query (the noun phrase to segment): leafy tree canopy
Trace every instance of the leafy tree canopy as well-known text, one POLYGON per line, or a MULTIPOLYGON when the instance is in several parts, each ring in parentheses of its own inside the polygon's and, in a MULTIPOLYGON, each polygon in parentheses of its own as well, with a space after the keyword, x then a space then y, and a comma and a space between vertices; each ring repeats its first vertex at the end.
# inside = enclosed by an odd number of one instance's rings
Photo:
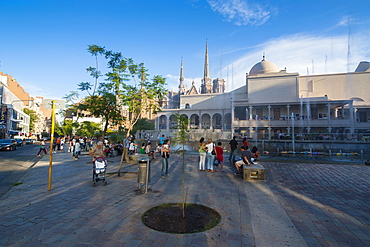
MULTIPOLYGON (((88 82, 79 82, 78 87, 79 91, 89 94, 76 107, 81 110, 86 110, 96 117, 101 117, 104 121, 103 137, 105 134, 109 125, 123 125, 127 131, 126 134, 130 133, 133 127, 142 116, 143 113, 148 111, 155 112, 159 111, 159 107, 158 102, 162 100, 166 92, 165 86, 165 79, 160 76, 154 76, 150 81, 148 78, 147 70, 143 63, 136 63, 130 58, 123 57, 121 53, 107 50, 103 47, 95 45, 89 45, 87 50, 91 55, 95 57, 95 67, 88 67, 86 70, 94 80, 94 83, 88 82), (98 66, 98 58, 99 56, 105 59, 108 65, 106 65, 108 72, 103 75, 98 66), (103 76, 104 80, 100 80, 103 76)), ((77 91, 72 93, 64 98, 68 101, 74 100, 78 95, 77 91)))
POLYGON ((30 128, 30 132, 34 132, 35 128, 35 121, 36 123, 38 119, 39 119, 35 111, 32 110, 27 108, 25 108, 24 107, 23 112, 26 114, 30 116, 30 122, 29 126, 30 128))
POLYGON ((141 118, 143 119, 139 119, 132 129, 131 133, 135 133, 140 130, 154 130, 155 126, 154 122, 149 120, 146 118, 141 118))

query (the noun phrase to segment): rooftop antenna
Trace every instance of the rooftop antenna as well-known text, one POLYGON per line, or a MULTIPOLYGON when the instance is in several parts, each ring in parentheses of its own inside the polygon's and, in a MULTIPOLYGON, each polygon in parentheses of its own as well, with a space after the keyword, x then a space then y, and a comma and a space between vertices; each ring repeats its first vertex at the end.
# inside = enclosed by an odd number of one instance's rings
POLYGON ((220 78, 222 78, 222 63, 223 49, 221 48, 220 62, 220 78))
POLYGON ((234 72, 233 67, 233 63, 232 66, 232 89, 230 90, 234 89, 234 78, 233 74, 234 72))
POLYGON ((312 58, 312 75, 314 75, 314 60, 312 58))
POLYGON ((351 32, 350 17, 348 17, 348 39, 347 54, 347 72, 349 72, 350 55, 350 44, 351 32))
MULTIPOLYGON (((228 82, 229 80, 229 66, 227 66, 227 77, 226 75, 228 82)), ((229 89, 230 91, 232 90, 230 89, 229 89)))

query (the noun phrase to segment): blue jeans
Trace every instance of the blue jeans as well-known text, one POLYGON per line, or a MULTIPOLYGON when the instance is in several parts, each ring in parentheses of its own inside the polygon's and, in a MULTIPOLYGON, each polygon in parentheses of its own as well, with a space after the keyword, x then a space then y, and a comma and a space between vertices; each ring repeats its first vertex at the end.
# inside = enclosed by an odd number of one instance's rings
POLYGON ((215 156, 210 153, 207 153, 207 168, 208 170, 212 170, 213 172, 213 165, 215 157, 215 156))
POLYGON ((162 158, 162 176, 164 176, 168 175, 168 158, 162 158))
POLYGON ((235 154, 233 153, 237 150, 235 149, 236 150, 231 150, 230 153, 229 160, 230 162, 234 162, 234 156, 235 154))

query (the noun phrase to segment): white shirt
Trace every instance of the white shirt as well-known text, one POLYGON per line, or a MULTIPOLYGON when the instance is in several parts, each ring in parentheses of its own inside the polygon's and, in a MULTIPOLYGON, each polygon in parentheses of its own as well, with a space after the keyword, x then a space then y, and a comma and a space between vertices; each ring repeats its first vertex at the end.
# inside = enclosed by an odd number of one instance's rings
POLYGON ((207 153, 212 153, 212 152, 214 148, 214 143, 208 143, 210 144, 206 144, 207 150, 208 148, 207 153))
POLYGON ((81 151, 80 143, 76 142, 75 146, 75 150, 76 152, 81 151))

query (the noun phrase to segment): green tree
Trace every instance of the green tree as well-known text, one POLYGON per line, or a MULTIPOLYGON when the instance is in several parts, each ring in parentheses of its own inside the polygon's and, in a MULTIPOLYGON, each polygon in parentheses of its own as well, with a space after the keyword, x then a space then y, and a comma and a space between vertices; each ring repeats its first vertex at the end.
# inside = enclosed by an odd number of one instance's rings
POLYGON ((155 126, 154 122, 149 120, 146 118, 142 118, 137 121, 132 130, 131 133, 135 133, 139 130, 154 130, 155 126))
MULTIPOLYGON (((129 134, 138 120, 142 117, 142 113, 149 111, 157 112, 159 109, 158 101, 162 100, 166 91, 164 87, 165 83, 165 79, 160 76, 154 76, 152 80, 148 80, 147 70, 143 63, 136 64, 131 58, 124 58, 120 52, 109 51, 102 47, 95 45, 89 45, 88 50, 96 59, 96 67, 90 67, 86 69, 94 79, 94 84, 87 82, 82 82, 78 84, 79 90, 88 94, 76 107, 81 110, 86 110, 96 117, 101 117, 104 122, 103 135, 104 137, 109 125, 123 125, 127 131, 127 135, 129 134), (108 72, 105 73, 105 81, 98 81, 102 74, 98 68, 98 56, 100 55, 106 59, 108 72)), ((77 95, 73 91, 67 98, 72 98, 77 95)))
MULTIPOLYGON (((62 127, 59 122, 55 121, 54 130, 54 134, 55 136, 53 137, 63 136, 64 134, 64 132, 62 127)), ((55 138, 54 140, 56 140, 55 138)))
POLYGON ((100 129, 100 124, 94 122, 84 121, 79 125, 79 127, 76 133, 79 136, 90 137, 94 137, 99 132, 101 128, 100 129))
POLYGON ((30 132, 34 132, 35 128, 35 122, 37 122, 39 118, 38 117, 35 111, 32 110, 27 108, 25 108, 24 107, 23 112, 26 114, 30 116, 30 125, 29 123, 30 132))
POLYGON ((67 136, 72 137, 73 133, 73 131, 79 128, 79 124, 78 122, 74 122, 71 120, 64 120, 61 125, 61 127, 63 135, 67 136))
POLYGON ((182 156, 182 209, 183 217, 185 217, 185 152, 186 154, 185 147, 185 143, 187 139, 188 129, 188 119, 183 115, 176 113, 175 115, 175 119, 177 123, 173 128, 178 130, 174 139, 175 145, 179 144, 180 146, 179 151, 181 152, 182 156))

